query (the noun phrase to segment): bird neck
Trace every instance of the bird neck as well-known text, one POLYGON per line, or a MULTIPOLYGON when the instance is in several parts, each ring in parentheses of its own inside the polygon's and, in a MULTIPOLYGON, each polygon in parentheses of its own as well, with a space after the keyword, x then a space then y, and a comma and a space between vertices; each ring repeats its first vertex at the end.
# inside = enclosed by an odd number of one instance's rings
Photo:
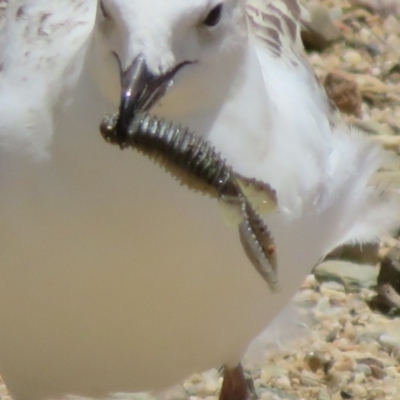
POLYGON ((161 101, 152 110, 155 114, 173 122, 187 126, 195 133, 209 140, 229 163, 243 173, 246 169, 251 170, 267 152, 268 139, 260 141, 260 135, 268 135, 271 116, 270 100, 267 95, 260 66, 254 48, 246 44, 242 47, 237 49, 237 52, 219 60, 217 65, 194 65, 192 71, 188 71, 185 77, 185 70, 171 89, 161 101))
POLYGON ((254 47, 249 45, 246 50, 235 80, 231 87, 229 93, 221 107, 207 136, 210 141, 216 146, 231 165, 240 173, 254 175, 271 149, 274 138, 270 137, 273 118, 273 103, 266 90, 260 65, 254 47))

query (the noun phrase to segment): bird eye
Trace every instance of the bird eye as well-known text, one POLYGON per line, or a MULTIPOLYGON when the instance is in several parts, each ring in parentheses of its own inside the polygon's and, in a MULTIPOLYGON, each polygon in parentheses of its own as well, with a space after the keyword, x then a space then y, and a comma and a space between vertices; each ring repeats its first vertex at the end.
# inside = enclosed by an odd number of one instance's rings
POLYGON ((219 4, 213 8, 209 13, 204 21, 204 25, 211 27, 216 26, 219 22, 221 18, 222 14, 222 10, 223 6, 222 4, 219 4))

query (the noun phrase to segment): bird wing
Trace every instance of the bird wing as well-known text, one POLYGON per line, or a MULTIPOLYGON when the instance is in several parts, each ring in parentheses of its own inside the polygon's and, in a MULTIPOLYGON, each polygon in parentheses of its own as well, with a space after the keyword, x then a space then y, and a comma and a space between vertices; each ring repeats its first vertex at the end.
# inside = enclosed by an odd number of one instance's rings
POLYGON ((293 57, 293 53, 295 54, 301 51, 303 47, 300 34, 300 22, 308 20, 308 11, 298 3, 297 0, 247 0, 246 5, 246 11, 250 29, 254 36, 261 42, 274 54, 279 58, 282 54, 291 59, 297 62, 297 56, 293 57))
MULTIPOLYGON (((313 70, 303 56, 303 46, 300 31, 301 33, 301 24, 309 20, 309 12, 296 0, 247 0, 246 5, 246 11, 250 36, 254 39, 254 43, 260 54, 267 52, 269 56, 277 61, 279 60, 285 63, 285 68, 289 73, 294 71, 297 76, 305 82, 307 90, 318 106, 329 119, 334 120, 337 118, 336 109, 327 97, 316 76, 313 70)), ((268 67, 260 59, 263 69, 268 67)))
MULTIPOLYGON (((339 114, 328 98, 313 70, 303 56, 303 48, 300 35, 301 22, 308 19, 307 11, 295 0, 247 0, 246 5, 249 32, 256 50, 263 74, 266 89, 275 112, 272 127, 276 141, 274 154, 279 154, 283 161, 269 162, 270 170, 276 164, 284 177, 286 167, 287 176, 293 178, 293 190, 285 192, 288 185, 282 185, 281 191, 277 182, 275 187, 280 195, 279 202, 283 204, 290 199, 297 198, 300 212, 309 206, 320 209, 321 226, 335 226, 328 240, 330 247, 353 241, 374 241, 378 235, 391 230, 399 224, 400 202, 398 192, 382 184, 378 185, 371 183, 372 177, 382 164, 385 153, 361 133, 343 123, 339 114), (306 160, 304 154, 308 155, 306 160)), ((291 204, 290 209, 297 208, 291 204)))
POLYGON ((0 81, 0 143, 4 148, 22 145, 26 148, 29 140, 36 151, 47 144, 52 134, 52 110, 63 92, 62 101, 67 100, 80 75, 84 59, 82 55, 94 23, 96 12, 96 2, 92 0, 16 0, 9 3, 6 12, 6 21, 2 31, 0 57, 1 72, 0 81))

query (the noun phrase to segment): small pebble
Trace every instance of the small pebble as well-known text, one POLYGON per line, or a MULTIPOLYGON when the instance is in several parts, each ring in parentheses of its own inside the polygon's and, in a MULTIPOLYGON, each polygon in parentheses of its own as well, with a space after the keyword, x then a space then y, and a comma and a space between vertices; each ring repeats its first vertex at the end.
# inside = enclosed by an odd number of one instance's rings
POLYGON ((343 55, 343 60, 350 68, 353 67, 353 68, 357 65, 361 63, 363 60, 362 56, 357 51, 353 50, 349 49, 351 50, 347 50, 343 55))
POLYGON ((312 372, 316 372, 318 370, 323 368, 327 361, 325 356, 321 353, 316 351, 312 351, 312 352, 307 353, 304 359, 304 360, 312 372))
POLYGON ((371 376, 372 376, 376 379, 384 379, 387 375, 386 371, 384 369, 380 368, 379 367, 375 365, 372 365, 370 366, 371 370, 371 376))

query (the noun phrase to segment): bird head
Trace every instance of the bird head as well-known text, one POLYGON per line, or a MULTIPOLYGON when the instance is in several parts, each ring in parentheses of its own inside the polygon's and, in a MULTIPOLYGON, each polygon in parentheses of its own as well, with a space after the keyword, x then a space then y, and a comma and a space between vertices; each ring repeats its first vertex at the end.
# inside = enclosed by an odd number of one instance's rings
POLYGON ((178 121, 180 116, 196 113, 205 108, 217 108, 222 102, 236 77, 246 50, 247 36, 246 21, 243 0, 154 0, 147 2, 140 0, 99 0, 94 35, 94 40, 97 57, 92 65, 99 84, 113 102, 120 102, 120 114, 131 116, 137 110, 145 110, 156 108, 159 115, 178 121))

